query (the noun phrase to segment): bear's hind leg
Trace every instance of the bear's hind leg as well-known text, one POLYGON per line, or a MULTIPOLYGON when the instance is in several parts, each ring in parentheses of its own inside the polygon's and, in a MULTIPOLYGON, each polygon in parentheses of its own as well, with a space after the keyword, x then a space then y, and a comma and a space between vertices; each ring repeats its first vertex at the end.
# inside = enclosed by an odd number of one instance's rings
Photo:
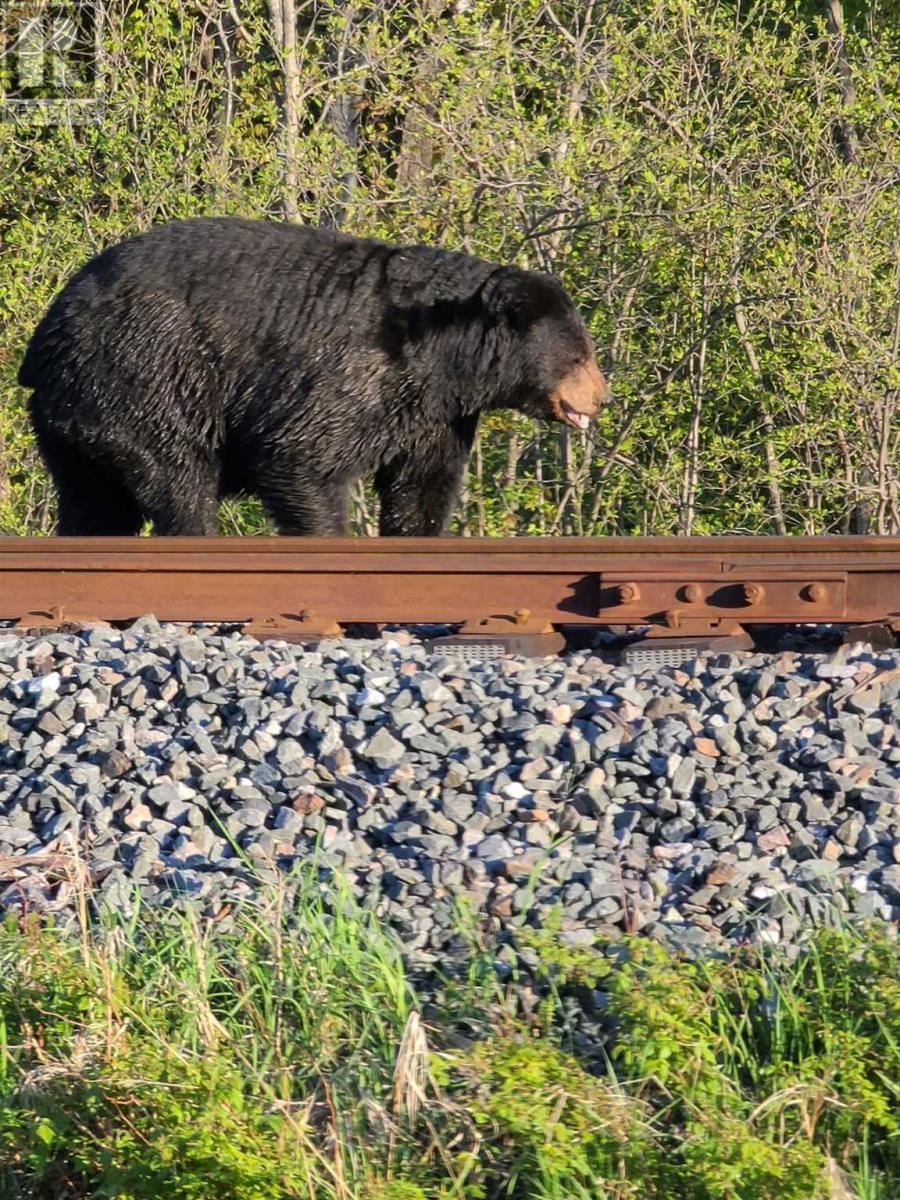
POLYGON ((269 477, 256 482, 253 488, 282 535, 295 536, 344 536, 347 531, 349 484, 342 482, 329 482, 302 477, 300 472, 277 470, 269 477))
POLYGON ((190 488, 180 495, 177 489, 156 490, 146 503, 147 514, 153 525, 153 533, 157 536, 215 536, 218 532, 218 498, 216 492, 202 486, 198 488, 190 488))
POLYGON ((133 536, 139 532, 143 521, 143 514, 136 500, 108 471, 86 456, 77 448, 49 434, 39 433, 38 446, 55 488, 57 499, 57 535, 62 536, 133 536))
POLYGON ((135 480, 135 490, 143 510, 152 522, 154 534, 158 536, 214 536, 218 533, 219 470, 216 464, 182 446, 180 454, 170 444, 165 454, 157 454, 151 459, 144 455, 130 463, 129 476, 135 480))

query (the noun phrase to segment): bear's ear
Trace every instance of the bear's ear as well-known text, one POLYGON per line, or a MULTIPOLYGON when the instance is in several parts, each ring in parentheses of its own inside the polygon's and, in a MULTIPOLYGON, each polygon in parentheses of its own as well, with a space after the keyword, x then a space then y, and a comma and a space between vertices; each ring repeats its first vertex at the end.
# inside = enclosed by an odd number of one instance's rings
POLYGON ((514 268, 501 268, 488 279, 483 294, 486 308, 499 319, 503 319, 515 330, 526 330, 540 315, 542 307, 533 282, 525 273, 514 268))

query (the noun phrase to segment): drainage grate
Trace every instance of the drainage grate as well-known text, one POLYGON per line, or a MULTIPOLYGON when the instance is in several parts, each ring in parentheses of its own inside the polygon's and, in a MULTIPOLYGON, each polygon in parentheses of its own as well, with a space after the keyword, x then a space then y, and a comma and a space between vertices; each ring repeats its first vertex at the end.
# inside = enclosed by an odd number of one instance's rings
POLYGON ((636 669, 656 669, 667 666, 679 666, 694 659, 703 652, 703 648, 693 647, 680 647, 652 648, 633 646, 625 649, 620 656, 620 663, 636 669))
POLYGON ((482 641, 471 638, 461 638, 457 640, 449 638, 428 644, 428 649, 433 651, 447 654, 460 659, 465 662, 483 662, 500 660, 510 653, 509 648, 499 641, 482 641))

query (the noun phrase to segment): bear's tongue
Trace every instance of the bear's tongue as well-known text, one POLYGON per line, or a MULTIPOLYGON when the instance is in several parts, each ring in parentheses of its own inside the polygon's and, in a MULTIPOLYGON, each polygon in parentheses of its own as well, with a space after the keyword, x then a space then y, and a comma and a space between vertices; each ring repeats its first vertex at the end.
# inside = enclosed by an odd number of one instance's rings
POLYGON ((587 430, 590 423, 590 419, 586 414, 578 412, 565 403, 563 405, 566 417, 569 422, 581 430, 587 430))

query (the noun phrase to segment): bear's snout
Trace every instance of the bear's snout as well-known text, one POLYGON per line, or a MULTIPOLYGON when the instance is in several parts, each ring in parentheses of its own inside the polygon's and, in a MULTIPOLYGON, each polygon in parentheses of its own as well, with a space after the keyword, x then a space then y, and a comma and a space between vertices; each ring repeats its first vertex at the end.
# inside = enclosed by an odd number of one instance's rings
POLYGON ((608 398, 608 385, 594 359, 590 358, 565 376, 550 394, 550 405, 555 418, 580 430, 586 430, 593 419, 598 415, 600 407, 608 398))

